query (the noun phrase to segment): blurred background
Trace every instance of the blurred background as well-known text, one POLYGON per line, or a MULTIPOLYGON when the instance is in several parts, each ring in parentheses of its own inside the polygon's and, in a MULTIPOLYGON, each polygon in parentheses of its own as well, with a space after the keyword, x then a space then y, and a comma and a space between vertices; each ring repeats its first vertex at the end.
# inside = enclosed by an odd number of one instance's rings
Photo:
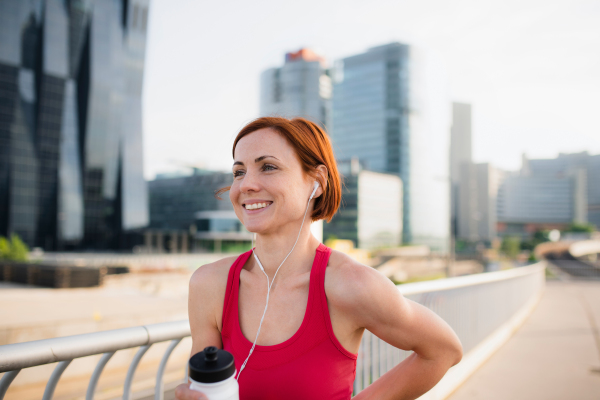
MULTIPOLYGON (((582 316, 569 332, 586 332, 585 340, 575 334, 566 345, 578 343, 582 355, 564 363, 575 368, 546 388, 533 378, 513 386, 524 390, 508 393, 497 375, 521 362, 509 354, 492 370, 494 357, 456 392, 453 399, 523 398, 536 399, 596 398, 600 390, 600 284, 600 118, 600 2, 591 0, 451 1, 305 1, 301 3, 224 1, 216 2, 149 0, 0 0, 0 345, 177 320, 187 318, 187 283, 192 272, 206 263, 250 249, 251 235, 237 219, 227 195, 217 201, 214 191, 231 183, 231 146, 238 131, 253 118, 270 115, 309 118, 329 133, 345 186, 341 208, 330 223, 313 223, 312 232, 326 244, 378 270, 399 285, 543 265, 548 283, 541 305, 576 301, 564 314, 582 316), (577 396, 567 387, 579 381, 577 396)), ((48 364, 23 371, 8 390, 7 398, 39 398, 52 369, 48 364)), ((80 398, 82 379, 94 365, 89 359, 66 371, 54 398, 80 398)), ((113 358, 96 398, 115 398, 131 354, 113 358)), ((150 353, 139 368, 133 399, 147 397, 158 356, 150 353)), ((189 338, 187 345, 176 348, 166 382, 179 380, 189 347, 189 338)), ((556 327, 542 318, 531 334, 556 327)), ((545 318, 561 318, 548 311, 545 318)))

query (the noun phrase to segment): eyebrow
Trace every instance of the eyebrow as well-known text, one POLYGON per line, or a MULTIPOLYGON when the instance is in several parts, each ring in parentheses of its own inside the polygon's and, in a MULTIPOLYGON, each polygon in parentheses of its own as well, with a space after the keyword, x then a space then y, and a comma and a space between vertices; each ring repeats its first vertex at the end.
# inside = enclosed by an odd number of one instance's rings
MULTIPOLYGON (((273 158, 279 161, 279 160, 277 157, 268 155, 264 155, 262 156, 257 158, 253 161, 256 163, 260 162, 267 158, 273 158)), ((236 161, 233 165, 244 165, 244 163, 240 161, 236 161)))

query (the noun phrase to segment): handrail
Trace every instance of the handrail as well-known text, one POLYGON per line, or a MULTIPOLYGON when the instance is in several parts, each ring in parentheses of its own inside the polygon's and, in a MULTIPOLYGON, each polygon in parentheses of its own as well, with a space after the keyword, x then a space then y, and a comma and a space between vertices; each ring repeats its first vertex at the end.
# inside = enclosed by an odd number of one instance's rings
MULTIPOLYGON (((467 352, 479 343, 501 324, 510 318, 539 294, 543 285, 545 262, 533 265, 502 271, 431 281, 397 285, 399 291, 408 298, 427 306, 443 318, 456 330, 467 352), (495 303, 493 315, 484 311, 489 302, 495 303), (514 294, 506 298, 507 290, 514 294)), ((104 367, 113 354, 119 350, 140 347, 130 366, 125 384, 123 398, 129 398, 132 379, 137 365, 148 348, 154 343, 171 341, 161 360, 156 377, 155 399, 162 399, 164 388, 162 380, 168 358, 182 338, 190 336, 189 321, 183 320, 100 332, 0 346, 0 372, 6 372, 0 381, 0 400, 4 398, 6 391, 17 374, 24 368, 59 362, 47 384, 44 399, 51 399, 58 379, 73 359, 103 353, 89 382, 86 399, 93 399, 97 382, 104 367)), ((357 393, 406 357, 408 353, 392 347, 369 332, 365 332, 359 352, 354 390, 357 393)))
POLYGON ((85 334, 20 343, 0 346, 0 372, 4 372, 61 361, 65 361, 82 357, 153 344, 159 342, 190 336, 189 320, 180 321, 170 322, 85 334))
POLYGON ((396 286, 403 295, 410 295, 434 291, 440 291, 454 289, 481 284, 501 281, 536 273, 546 268, 546 262, 542 261, 532 265, 505 270, 448 278, 428 281, 399 284, 396 286))

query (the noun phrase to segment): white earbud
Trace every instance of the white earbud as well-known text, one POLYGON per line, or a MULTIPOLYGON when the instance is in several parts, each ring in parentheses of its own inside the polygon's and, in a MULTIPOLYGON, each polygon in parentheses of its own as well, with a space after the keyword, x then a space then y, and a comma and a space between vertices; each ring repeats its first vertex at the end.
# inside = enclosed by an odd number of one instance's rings
POLYGON ((314 183, 314 188, 310 196, 309 201, 313 198, 319 186, 319 184, 316 180, 314 183))

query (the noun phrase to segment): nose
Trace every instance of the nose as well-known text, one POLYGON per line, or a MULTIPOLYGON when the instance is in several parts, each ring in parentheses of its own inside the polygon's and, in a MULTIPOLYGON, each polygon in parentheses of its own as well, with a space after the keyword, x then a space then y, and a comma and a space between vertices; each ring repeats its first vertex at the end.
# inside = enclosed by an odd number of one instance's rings
POLYGON ((260 191, 259 178, 254 172, 247 171, 244 175, 240 184, 240 191, 243 193, 257 192, 260 191))

